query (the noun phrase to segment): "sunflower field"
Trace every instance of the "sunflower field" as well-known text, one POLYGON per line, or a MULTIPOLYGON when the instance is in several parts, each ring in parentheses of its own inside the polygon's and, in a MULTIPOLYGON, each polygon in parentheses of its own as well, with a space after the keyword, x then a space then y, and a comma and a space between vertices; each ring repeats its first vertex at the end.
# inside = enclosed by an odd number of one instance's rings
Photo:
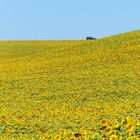
POLYGON ((140 31, 135 31, 95 40, 47 41, 0 41, 0 140, 139 140, 140 138, 140 31))

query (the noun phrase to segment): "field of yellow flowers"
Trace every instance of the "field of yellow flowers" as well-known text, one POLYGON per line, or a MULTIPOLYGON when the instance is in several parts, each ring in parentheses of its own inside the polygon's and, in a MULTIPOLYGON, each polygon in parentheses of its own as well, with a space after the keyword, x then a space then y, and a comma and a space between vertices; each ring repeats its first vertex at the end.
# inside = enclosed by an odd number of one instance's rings
POLYGON ((110 37, 99 39, 92 41, 83 40, 67 41, 0 41, 0 140, 66 140, 128 140, 140 140, 140 31, 135 31, 110 37))

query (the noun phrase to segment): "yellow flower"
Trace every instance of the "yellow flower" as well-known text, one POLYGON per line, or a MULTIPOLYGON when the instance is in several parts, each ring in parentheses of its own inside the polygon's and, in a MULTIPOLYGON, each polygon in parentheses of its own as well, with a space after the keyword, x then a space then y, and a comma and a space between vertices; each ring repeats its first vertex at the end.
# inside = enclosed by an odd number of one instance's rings
POLYGON ((116 119, 114 122, 114 126, 115 128, 119 127, 119 123, 116 119))
POLYGON ((59 135, 58 135, 55 140, 61 140, 61 136, 59 135))
POLYGON ((102 126, 106 126, 107 124, 106 118, 103 118, 101 122, 102 124, 102 126))
POLYGON ((133 131, 134 126, 132 124, 128 124, 128 130, 129 132, 133 131))
POLYGON ((117 140, 117 137, 114 133, 112 136, 111 134, 110 140, 117 140))

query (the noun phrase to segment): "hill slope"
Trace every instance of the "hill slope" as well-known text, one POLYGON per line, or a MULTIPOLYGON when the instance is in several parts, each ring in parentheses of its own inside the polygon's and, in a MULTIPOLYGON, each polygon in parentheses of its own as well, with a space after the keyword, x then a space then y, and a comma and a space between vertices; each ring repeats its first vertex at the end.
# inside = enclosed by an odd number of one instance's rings
POLYGON ((21 139, 25 138, 48 139, 57 139, 65 137, 69 139, 79 137, 79 139, 84 138, 88 139, 93 138, 101 139, 116 138, 116 137, 125 139, 129 137, 139 139, 140 137, 140 87, 140 31, 135 31, 92 41, 81 40, 79 41, 1 41, 0 44, 0 123, 0 138, 7 139, 21 139))

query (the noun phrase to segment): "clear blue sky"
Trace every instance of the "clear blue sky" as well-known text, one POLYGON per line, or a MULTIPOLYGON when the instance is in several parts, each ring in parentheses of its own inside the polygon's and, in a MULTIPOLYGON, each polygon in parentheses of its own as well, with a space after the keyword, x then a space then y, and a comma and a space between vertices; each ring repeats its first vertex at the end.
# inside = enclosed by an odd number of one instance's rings
POLYGON ((0 40, 7 39, 79 39, 84 38, 88 36, 98 37, 96 38, 117 34, 123 32, 140 29, 140 0, 0 0, 0 40))

